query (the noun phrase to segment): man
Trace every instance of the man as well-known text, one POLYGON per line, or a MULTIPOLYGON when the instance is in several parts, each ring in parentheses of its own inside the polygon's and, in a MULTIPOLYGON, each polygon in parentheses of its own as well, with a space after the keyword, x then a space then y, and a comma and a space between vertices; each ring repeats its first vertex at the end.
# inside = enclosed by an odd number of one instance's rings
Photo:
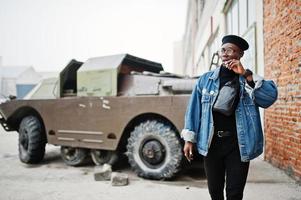
MULTIPOLYGON (((259 112, 259 107, 267 108, 275 102, 277 98, 277 88, 273 81, 267 81, 260 77, 254 75, 250 70, 246 70, 240 61, 241 58, 249 47, 248 43, 241 37, 234 35, 228 35, 222 38, 222 45, 219 54, 223 64, 214 70, 206 73, 200 77, 192 93, 185 117, 185 126, 181 134, 185 142, 183 151, 185 156, 189 161, 193 159, 193 148, 195 143, 199 153, 204 156, 204 167, 208 182, 208 188, 212 200, 224 200, 223 192, 226 181, 226 194, 227 200, 241 200, 248 173, 249 165, 249 161, 255 158, 261 154, 263 150, 263 136, 259 112), (221 89, 230 83, 237 80, 238 87, 234 96, 233 113, 225 114, 219 111, 215 111, 215 104, 220 94, 221 89)), ((218 100, 224 101, 222 98, 218 100)))

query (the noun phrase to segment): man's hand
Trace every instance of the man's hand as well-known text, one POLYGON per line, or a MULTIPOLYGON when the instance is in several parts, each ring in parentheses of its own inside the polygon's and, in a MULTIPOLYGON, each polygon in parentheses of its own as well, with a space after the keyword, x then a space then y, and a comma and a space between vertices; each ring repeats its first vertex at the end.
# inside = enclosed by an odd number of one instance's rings
POLYGON ((193 152, 192 154, 193 150, 193 143, 188 141, 185 141, 184 147, 183 150, 185 156, 188 161, 191 162, 192 159, 193 161, 193 152))
POLYGON ((240 61, 241 60, 233 59, 232 59, 227 61, 226 60, 225 64, 228 69, 233 70, 236 74, 243 75, 245 72, 245 70, 243 66, 240 61))

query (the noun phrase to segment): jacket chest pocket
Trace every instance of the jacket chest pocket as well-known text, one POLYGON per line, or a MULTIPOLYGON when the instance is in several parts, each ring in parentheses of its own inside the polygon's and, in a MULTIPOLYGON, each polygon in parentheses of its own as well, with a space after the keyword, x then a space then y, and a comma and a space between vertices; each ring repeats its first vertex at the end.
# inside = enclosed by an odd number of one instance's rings
POLYGON ((217 94, 213 92, 209 93, 203 93, 202 96, 201 100, 202 114, 201 113, 202 119, 204 119, 209 120, 211 111, 212 110, 212 106, 215 98, 217 94))
POLYGON ((202 95, 201 102, 202 104, 209 103, 210 103, 211 96, 209 95, 202 95))
POLYGON ((204 105, 209 105, 207 106, 211 105, 211 107, 214 101, 216 96, 217 96, 217 92, 211 91, 210 93, 206 92, 203 92, 201 100, 201 104, 204 105))

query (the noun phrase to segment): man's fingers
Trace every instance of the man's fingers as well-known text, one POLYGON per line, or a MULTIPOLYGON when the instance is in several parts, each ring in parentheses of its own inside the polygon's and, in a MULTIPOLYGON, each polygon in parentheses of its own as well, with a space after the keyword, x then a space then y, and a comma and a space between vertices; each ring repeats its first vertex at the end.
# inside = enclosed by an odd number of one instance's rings
POLYGON ((185 149, 183 150, 184 152, 185 157, 186 157, 190 154, 189 153, 188 149, 183 148, 185 149))
POLYGON ((184 155, 189 162, 192 160, 192 145, 186 144, 188 145, 185 145, 183 150, 184 154, 184 155))
POLYGON ((231 60, 231 63, 230 61, 229 65, 231 68, 235 65, 237 64, 236 60, 231 60))
POLYGON ((184 152, 184 155, 188 161, 190 161, 190 157, 188 153, 189 152, 184 152))
POLYGON ((188 157, 193 154, 192 153, 191 151, 185 151, 184 154, 187 158, 188 157))

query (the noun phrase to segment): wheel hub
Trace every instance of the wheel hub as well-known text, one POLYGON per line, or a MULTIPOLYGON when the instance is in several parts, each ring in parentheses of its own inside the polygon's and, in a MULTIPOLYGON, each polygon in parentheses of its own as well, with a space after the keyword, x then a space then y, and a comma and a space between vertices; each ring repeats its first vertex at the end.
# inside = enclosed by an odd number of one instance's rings
POLYGON ((72 158, 76 156, 76 149, 74 148, 66 147, 63 149, 63 153, 64 153, 66 158, 71 160, 72 158))
POLYGON ((164 160, 165 156, 165 150, 163 146, 159 141, 155 140, 148 140, 150 141, 145 142, 142 148, 142 156, 145 161, 149 164, 153 165, 157 165, 159 164, 164 160))
POLYGON ((93 162, 97 165, 102 165, 106 163, 112 164, 114 163, 114 159, 116 155, 113 151, 107 150, 99 150, 93 149, 95 150, 91 150, 91 155, 93 162))
POLYGON ((23 147, 23 148, 27 150, 28 148, 28 135, 26 130, 24 130, 23 133, 20 134, 20 142, 23 147))

